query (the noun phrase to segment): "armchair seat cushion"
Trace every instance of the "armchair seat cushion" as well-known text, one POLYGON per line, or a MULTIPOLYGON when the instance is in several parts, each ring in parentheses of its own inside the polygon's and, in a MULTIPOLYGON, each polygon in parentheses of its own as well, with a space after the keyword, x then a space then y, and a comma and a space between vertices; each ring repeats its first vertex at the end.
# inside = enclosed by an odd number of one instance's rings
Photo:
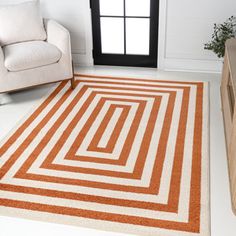
POLYGON ((3 46, 4 57, 5 55, 4 64, 8 71, 12 71, 13 72, 31 69, 55 63, 59 61, 62 55, 61 51, 55 46, 51 44, 44 41, 29 41, 31 42, 26 42, 8 45, 4 47, 3 46))

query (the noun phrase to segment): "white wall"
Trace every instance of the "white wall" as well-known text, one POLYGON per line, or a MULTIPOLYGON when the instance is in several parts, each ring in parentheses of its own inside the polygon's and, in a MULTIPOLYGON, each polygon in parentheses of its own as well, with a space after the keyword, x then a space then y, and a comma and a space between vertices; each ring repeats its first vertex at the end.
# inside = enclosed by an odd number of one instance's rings
POLYGON ((92 54, 92 37, 91 26, 90 11, 89 0, 41 0, 41 4, 42 12, 44 17, 51 18, 55 19, 66 27, 70 31, 71 35, 72 45, 73 61, 78 64, 89 65, 93 65, 92 54))
POLYGON ((204 50, 204 43, 210 40, 213 29, 213 24, 222 22, 232 15, 236 15, 236 1, 234 0, 177 0, 160 0, 160 28, 159 32, 160 36, 159 47, 159 67, 167 69, 178 70, 215 71, 220 71, 223 63, 210 51, 204 50))
MULTIPOLYGON (((232 15, 236 15, 236 0, 160 0, 160 17, 159 40, 159 52, 158 61, 160 69, 175 70, 215 71, 221 71, 222 64, 213 53, 203 49, 204 43, 210 40, 214 22, 221 22, 232 15)), ((92 65, 92 39, 89 0, 41 0, 43 16, 53 18, 59 21, 70 30, 72 38, 72 49, 74 62, 83 65, 92 65)), ((6 4, 27 1, 25 0, 0 0, 0 4, 6 4)))

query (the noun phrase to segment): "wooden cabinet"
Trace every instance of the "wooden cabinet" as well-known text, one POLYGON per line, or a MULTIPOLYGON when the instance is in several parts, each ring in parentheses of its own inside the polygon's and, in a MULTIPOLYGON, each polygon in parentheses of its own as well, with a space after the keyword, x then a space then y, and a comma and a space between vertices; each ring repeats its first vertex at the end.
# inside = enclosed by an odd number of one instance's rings
POLYGON ((221 89, 222 107, 224 119, 226 142, 228 159, 228 163, 230 179, 231 194, 232 202, 232 206, 235 213, 236 213, 236 103, 235 105, 236 95, 236 39, 231 39, 226 42, 226 51, 224 61, 223 73, 222 76, 221 89))

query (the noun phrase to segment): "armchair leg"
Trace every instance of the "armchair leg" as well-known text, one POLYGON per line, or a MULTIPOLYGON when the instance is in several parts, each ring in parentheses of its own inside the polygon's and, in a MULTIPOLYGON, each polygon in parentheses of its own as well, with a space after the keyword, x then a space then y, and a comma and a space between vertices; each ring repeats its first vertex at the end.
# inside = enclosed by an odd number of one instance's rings
POLYGON ((75 89, 76 86, 75 81, 75 77, 74 76, 70 79, 71 83, 71 89, 75 89))
POLYGON ((72 60, 72 68, 73 76, 70 81, 71 81, 71 88, 72 90, 75 89, 76 86, 74 74, 74 65, 72 60))

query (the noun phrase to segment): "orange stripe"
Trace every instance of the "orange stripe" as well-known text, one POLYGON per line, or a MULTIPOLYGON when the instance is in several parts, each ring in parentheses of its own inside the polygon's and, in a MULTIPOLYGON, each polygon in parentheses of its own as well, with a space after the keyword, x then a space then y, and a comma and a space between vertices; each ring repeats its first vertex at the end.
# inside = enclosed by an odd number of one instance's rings
MULTIPOLYGON (((80 157, 75 156, 76 154, 76 152, 79 148, 79 142, 75 142, 75 145, 78 145, 74 148, 74 152, 69 155, 66 155, 65 159, 74 160, 74 159, 83 160, 86 158, 86 160, 91 157, 85 158, 87 157, 80 157)), ((127 160, 127 158, 123 159, 119 159, 118 162, 105 159, 108 162, 103 161, 102 163, 110 164, 113 163, 120 165, 125 165, 127 160)), ((135 94, 126 94, 127 97, 132 96, 152 98, 156 98, 156 99, 160 96, 141 94, 137 94, 133 93, 135 94)), ((132 140, 134 139, 136 132, 135 134, 133 130, 132 133, 129 134, 127 139, 127 143, 132 144, 132 140)), ((114 95, 123 95, 125 94, 114 92, 95 92, 98 94, 114 95)), ((158 90, 155 92, 161 92, 170 94, 170 96, 175 96, 173 95, 177 92, 173 91, 166 91, 158 90)), ((116 101, 123 101, 132 102, 132 101, 139 102, 136 100, 126 100, 111 98, 109 98, 109 100, 116 101)), ((138 123, 136 119, 133 123, 134 126, 137 127, 132 129, 136 131, 139 126, 139 121, 138 123)), ((103 88, 105 87, 101 87, 95 86, 95 88, 103 88)), ((121 88, 118 89, 121 90, 127 90, 127 89, 121 88)), ((152 92, 156 90, 150 90, 152 92)), ((138 113, 142 114, 140 111, 138 113)), ((127 149, 125 152, 127 153, 127 149)), ((132 90, 130 89, 128 89, 128 90, 132 90)))
MULTIPOLYGON (((35 179, 36 180, 38 179, 43 180, 49 182, 54 181, 58 182, 58 178, 57 181, 55 177, 54 179, 52 178, 40 176, 35 175, 35 176, 32 174, 25 174, 25 176, 20 176, 23 178, 35 179)), ((178 197, 175 195, 174 197, 173 195, 171 196, 170 197, 171 200, 173 197, 175 203, 173 204, 176 206, 170 209, 174 209, 173 208, 177 210, 178 202, 178 197)), ((105 184, 96 183, 92 186, 96 187, 100 187, 104 188, 104 185, 103 187, 101 186, 105 184)), ((144 189, 143 193, 147 193, 147 189, 144 189)), ((173 202, 173 201, 172 200, 168 202, 174 203, 173 202)), ((83 184, 86 182, 84 181, 81 183, 83 184)), ((69 180, 72 185, 73 183, 69 180)), ((78 181, 73 181, 76 182, 77 182, 78 185, 78 181)), ((66 181, 65 179, 62 180, 66 181)), ((182 111, 181 114, 183 113, 182 111)), ((87 180, 86 183, 88 182, 87 180)), ((64 182, 67 183, 69 182, 64 182)), ((76 184, 75 182, 74 184, 76 184)), ((90 184, 89 186, 91 186, 90 184)), ((109 188, 110 190, 110 187, 109 188)))
POLYGON ((6 152, 17 139, 26 129, 40 114, 50 103, 65 86, 67 82, 62 82, 49 96, 36 110, 18 129, 16 131, 4 144, 4 145, 0 147, 0 157, 6 152))
MULTIPOLYGON (((142 170, 140 171, 142 171, 143 166, 140 168, 135 167, 139 170, 140 169, 142 170)), ((145 161, 143 161, 143 163, 144 165, 145 161)), ((146 189, 142 190, 145 191, 146 191, 146 189)), ((16 175, 16 176, 20 177, 17 175, 16 175)), ((22 169, 24 168, 23 166, 22 169)), ((65 168, 64 166, 63 169, 65 168)), ((143 172, 141 172, 139 172, 141 173, 143 172)), ((52 133, 52 132, 51 131, 51 133, 52 133)), ((55 168, 54 167, 54 169, 55 169, 55 168)), ((19 173, 18 172, 18 174, 19 174, 19 173)))
MULTIPOLYGON (((126 162, 129 154, 132 147, 132 144, 136 134, 138 128, 141 121, 142 115, 144 111, 146 105, 146 101, 143 101, 135 100, 135 102, 140 104, 136 113, 129 132, 127 136, 125 144, 126 145, 125 152, 123 149, 120 157, 120 158, 118 162, 115 163, 117 164, 124 165, 126 162)), ((77 139, 72 146, 71 150, 69 151, 68 155, 66 155, 65 159, 74 159, 76 154, 77 149, 78 150, 81 143, 79 140, 81 140, 81 136, 78 136, 77 139)), ((129 102, 132 100, 126 99, 119 99, 109 98, 110 101, 120 101, 129 102)), ((90 126, 92 121, 89 122, 91 123, 86 124, 86 133, 90 126)), ((158 102, 158 108, 160 102, 159 98, 157 98, 158 102)), ((106 158, 104 162, 105 163, 107 163, 106 158)), ((82 157, 79 157, 79 161, 80 159, 82 157)), ((93 115, 92 118, 93 119, 94 119, 93 115)))
MULTIPOLYGON (((155 190, 148 188, 142 187, 126 186, 122 186, 114 184, 110 184, 94 182, 82 180, 76 180, 64 178, 60 178, 54 177, 49 176, 37 175, 26 173, 41 151, 41 145, 38 145, 37 152, 32 153, 30 157, 24 164, 17 173, 15 177, 19 178, 34 179, 39 179, 44 180, 48 182, 61 181, 65 184, 81 185, 85 186, 111 189, 123 191, 147 193, 148 192, 152 192, 155 190)), ((139 156, 135 168, 135 172, 139 171, 139 175, 141 176, 146 157, 145 153, 146 153, 148 149, 147 145, 150 141, 149 132, 149 128, 146 129, 145 137, 143 140, 142 146, 143 154, 140 150, 139 156)), ((87 171, 92 171, 96 173, 103 174, 105 171, 101 170, 65 166, 61 165, 51 164, 51 170, 52 169, 58 169, 66 171, 73 170, 78 172, 85 173, 82 171, 86 170, 85 174, 89 172, 87 171)), ((153 129, 154 122, 152 122, 153 118, 155 121, 158 111, 158 101, 155 101, 156 104, 154 104, 153 109, 157 109, 155 116, 150 118, 151 120, 147 125, 153 129)), ((118 175, 120 178, 124 175, 130 175, 130 178, 135 178, 137 174, 123 173, 124 174, 110 171, 106 171, 111 175, 118 175)), ((44 165, 50 158, 50 162, 52 162, 58 150, 53 149, 48 156, 47 161, 44 162, 44 165)), ((174 102, 175 96, 171 99, 170 97, 170 104, 168 109, 173 111, 174 102)), ((95 114, 90 117, 95 118, 101 107, 99 104, 95 110, 95 114)), ((80 137, 78 137, 75 143, 80 142, 80 137)), ((73 122, 77 124, 78 120, 76 118, 73 122)), ((47 143, 47 140, 42 140, 42 143, 47 143)), ((48 169, 50 166, 41 166, 48 169)), ((137 112, 137 114, 141 114, 144 112, 137 112)), ((88 127, 92 127, 90 122, 88 127)), ((82 130, 81 133, 88 132, 82 130)), ((61 148, 61 145, 58 145, 58 148, 61 148)), ((161 182, 159 181, 156 183, 158 184, 161 182)), ((49 133, 53 133, 51 130, 49 133)), ((165 132, 165 129, 162 130, 165 132)), ((153 114, 153 110, 151 113, 153 114)), ((170 118, 169 121, 170 124, 170 118)))
MULTIPOLYGON (((60 138, 45 160, 41 167, 48 169, 56 169, 64 171, 73 171, 83 173, 88 173, 104 175, 115 176, 126 178, 124 177, 129 175, 132 179, 132 173, 123 173, 111 171, 107 171, 96 169, 92 169, 68 166, 52 164, 54 159, 60 150, 62 146, 61 144, 63 140, 67 140, 63 137, 60 138)), ((105 102, 105 99, 101 99, 97 106, 94 110, 87 122, 77 137, 74 143, 71 148, 72 152, 76 152, 78 148, 76 146, 80 146, 83 140, 83 137, 88 131, 102 107, 105 102)), ((33 153, 30 155, 28 160, 24 164, 19 171, 16 176, 20 176, 24 175, 41 152, 42 146, 47 143, 50 136, 46 136, 40 143, 33 153)), ((145 102, 143 101, 141 102, 143 103, 138 109, 137 115, 138 119, 138 124, 140 121, 141 117, 140 117, 143 112, 145 106, 145 102)), ((74 127, 76 125, 82 116, 83 113, 79 112, 72 122, 74 127)), ((125 154, 121 154, 122 157, 128 159, 128 153, 123 153, 125 154)), ((66 131, 63 135, 67 135, 70 133, 66 131)), ((52 134, 54 132, 50 131, 48 133, 52 134)), ((126 148, 123 152, 127 152, 126 148)), ((57 129, 57 126, 52 128, 57 129)), ((132 146, 132 142, 130 148, 130 150, 132 146)), ((156 102, 159 104, 159 101, 156 102)))
MULTIPOLYGON (((121 87, 125 84, 122 82, 110 82, 109 81, 109 85, 120 85, 122 86, 120 87, 112 87, 112 90, 128 90, 135 91, 148 92, 152 92, 154 93, 158 91, 151 88, 159 88, 170 89, 168 88, 175 89, 183 89, 189 86, 180 86, 182 85, 176 86, 168 85, 150 84, 132 83, 130 83, 126 82, 125 85, 132 86, 148 87, 147 88, 137 88, 121 87)), ((96 88, 111 89, 111 86, 105 86, 108 82, 104 81, 93 81, 81 80, 80 78, 80 82, 84 83, 89 86, 91 83, 91 87, 93 88, 96 88), (101 84, 99 85, 104 87, 102 87, 96 86, 93 84, 101 84)), ((160 91, 163 92, 165 92, 165 90, 160 91)), ((128 95, 127 93, 126 95, 128 95)))
POLYGON ((75 208, 57 206, 53 205, 49 205, 37 203, 31 203, 24 201, 20 201, 4 199, 0 199, 0 204, 3 204, 5 206, 23 209, 28 209, 34 211, 48 212, 51 213, 63 215, 81 217, 90 219, 94 219, 107 221, 123 223, 137 225, 162 228, 174 230, 185 231, 189 232, 198 233, 198 225, 194 222, 185 223, 179 222, 170 221, 162 220, 158 220, 142 217, 130 216, 122 214, 115 214, 107 212, 103 212, 87 210, 75 208))
POLYGON ((2 184, 0 182, 0 189, 2 190, 23 193, 44 196, 62 198, 67 199, 83 201, 92 202, 111 205, 115 205, 129 207, 145 209, 161 211, 169 212, 173 212, 177 213, 177 211, 176 207, 171 205, 170 203, 168 204, 153 203, 151 202, 138 201, 123 199, 114 198, 83 194, 71 192, 67 192, 40 188, 28 187, 14 185, 2 184))
MULTIPOLYGON (((185 81, 187 82, 182 81, 178 81, 160 80, 154 79, 152 80, 143 78, 125 77, 107 76, 102 75, 102 76, 97 75, 93 75, 85 74, 76 73, 75 76, 79 77, 88 78, 92 78, 107 79, 111 79, 125 81, 125 85, 127 81, 134 81, 141 82, 139 81, 154 83, 166 83, 170 84, 170 83, 174 84, 191 85, 200 85, 203 83, 201 82, 197 82, 185 81)), ((84 81, 80 79, 79 79, 79 81, 84 81)), ((106 82, 110 84, 112 82, 106 82)), ((146 83, 145 86, 147 85, 148 86, 146 83)), ((88 82, 87 80, 86 82, 88 82)))
POLYGON ((196 115, 195 118, 194 136, 193 151, 193 161, 192 165, 195 170, 192 174, 191 178, 190 209, 194 209, 193 210, 189 212, 189 218, 194 220, 198 227, 196 232, 200 232, 200 218, 201 204, 200 206, 201 198, 201 173, 202 151, 202 145, 203 113, 203 84, 202 84, 198 86, 197 91, 196 115))
MULTIPOLYGON (((74 160, 75 158, 80 160, 80 158, 86 158, 90 160, 90 157, 79 156, 75 156, 75 154, 81 144, 83 140, 83 134, 86 134, 91 126, 97 115, 101 108, 101 106, 97 107, 98 110, 94 110, 84 127, 77 137, 74 143, 65 157, 65 159, 70 159, 74 160)), ((58 167, 61 171, 64 167, 69 171, 74 171, 78 172, 78 171, 95 174, 100 174, 112 176, 114 175, 120 177, 122 173, 112 172, 112 171, 95 170, 93 169, 66 166, 62 165, 55 165, 51 164, 56 156, 54 150, 52 150, 53 155, 45 159, 45 168, 51 168, 53 169, 58 167)), ((140 114, 142 114, 145 107, 146 102, 145 101, 141 101, 134 119, 134 121, 129 133, 126 139, 132 138, 130 139, 134 140, 134 136, 132 136, 131 132, 135 134, 136 130, 136 125, 141 123, 140 122, 141 118, 140 114)), ((119 159, 119 163, 122 163, 122 160, 125 161, 127 160, 129 151, 127 151, 131 149, 132 145, 129 145, 126 149, 126 153, 121 153, 121 158, 119 159)), ((99 158, 102 163, 102 159, 104 163, 108 163, 108 160, 104 158, 99 158)), ((131 100, 128 99, 123 99, 123 101, 127 102, 131 100)), ((77 122, 77 119, 75 116, 74 124, 78 123, 77 122)), ((110 98, 109 99, 109 100, 113 101, 116 99, 110 98)), ((101 99, 101 101, 105 101, 108 99, 101 99)), ((110 160, 111 164, 115 160, 110 160)), ((122 99, 119 99, 119 101, 122 101, 122 99)), ((66 137, 62 137, 62 141, 64 138, 66 137)), ((128 173, 123 173, 124 174, 126 175, 128 173)), ((68 137, 67 135, 66 140, 68 137)))
MULTIPOLYGON (((53 178, 45 176, 41 176, 30 174, 24 174, 26 175, 20 177, 28 179, 27 178, 35 180, 39 180, 49 182, 58 182, 59 178, 53 178)), ((179 195, 171 194, 170 193, 168 204, 169 202, 171 204, 171 208, 169 205, 168 208, 171 211, 177 211, 178 207, 178 201, 179 195)), ((175 192, 172 187, 180 189, 180 179, 174 179, 172 174, 172 179, 173 179, 171 187, 172 192, 175 192), (177 188, 176 186, 177 184, 177 188)), ((96 187, 100 188, 98 187, 104 188, 104 186, 102 187, 104 184, 96 183, 96 181, 94 185, 89 185, 87 186, 96 187)), ((182 162, 180 161, 176 162, 179 164, 178 168, 175 173, 181 172, 179 171, 181 170, 182 162)), ((184 107, 182 104, 182 108, 181 115, 186 115, 187 113, 183 111, 183 108, 187 106, 185 105, 184 107)), ((162 204, 156 204, 157 209, 160 210, 160 205, 162 208, 162 204)), ((73 182, 69 180, 71 185, 72 184, 78 184, 78 182, 77 180, 72 183, 73 182)), ((186 95, 186 92, 190 89, 186 89, 184 92, 184 98, 188 93, 188 91, 186 95)), ((188 104, 188 99, 184 99, 185 103, 188 104)), ((68 183, 66 179, 63 178, 64 183, 68 183)), ((83 184, 89 182, 87 181, 83 181, 82 180, 83 184)), ((143 191, 145 193, 149 192, 147 190, 143 191)), ((179 154, 176 158, 180 158, 179 154)), ((184 125, 187 123, 185 122, 182 124, 184 125)), ((140 206, 141 205, 143 204, 139 202, 140 206)), ((182 128, 183 127, 178 128, 181 130, 182 128)), ((116 199, 116 201, 119 201, 119 199, 116 199)), ((157 174, 155 173, 153 176, 154 176, 157 174)), ((121 201, 123 202, 124 200, 122 199, 121 201)), ((154 206, 153 209, 156 209, 154 206)), ((168 118, 165 119, 169 119, 169 116, 168 118)), ((128 203, 129 205, 131 204, 129 203, 128 203)), ((111 188, 110 186, 109 189, 111 188)))
MULTIPOLYGON (((126 162, 129 153, 132 147, 132 144, 135 137, 136 132, 141 120, 144 109, 145 109, 146 101, 143 101, 135 100, 135 102, 140 104, 137 111, 133 122, 129 133, 126 139, 126 140, 130 139, 130 144, 126 146, 126 151, 121 153, 121 158, 119 162, 122 162, 122 160, 126 162)), ((98 113, 97 112, 101 110, 101 105, 100 107, 96 107, 97 110, 93 112, 81 131, 74 142, 65 158, 66 159, 75 159, 79 158, 79 161, 81 157, 76 156, 76 153, 82 143, 83 139, 83 134, 87 134, 92 124, 95 120, 98 113)), ((118 99, 110 98, 107 100, 112 101, 120 101, 129 102, 132 100, 128 99, 118 99)), ((87 160, 91 158, 86 156, 87 160)), ((77 123, 76 120, 73 122, 77 123)), ((50 163, 53 160, 51 159, 50 163)), ((68 137, 67 135, 66 140, 68 137)), ((61 138, 64 139, 65 137, 61 138)))
MULTIPOLYGON (((121 99, 109 98, 109 100, 114 101, 118 101, 133 102, 140 103, 138 110, 133 121, 129 132, 126 138, 125 145, 123 146, 126 146, 124 150, 123 149, 119 159, 117 160, 111 160, 104 158, 98 158, 94 157, 94 161, 96 162, 108 164, 125 165, 131 149, 132 148, 132 144, 141 121, 142 116, 146 103, 146 101, 133 100, 125 99, 121 99)), ((80 143, 76 142, 74 144, 76 145, 73 152, 71 152, 67 155, 66 155, 65 159, 74 160, 74 159, 78 160, 82 161, 80 160, 89 161, 87 160, 93 161, 90 157, 78 156, 76 156, 76 151, 78 150, 79 146, 80 143)), ((114 93, 114 94, 105 92, 102 94, 118 95, 120 95, 120 93, 114 93)), ((116 142, 116 140, 112 140, 112 146, 114 146, 116 142)), ((155 99, 160 100, 158 96, 157 98, 155 99)), ((79 141, 81 137, 78 137, 79 141)), ((158 106, 159 108, 159 103, 158 106)))
POLYGON ((112 153, 113 151, 118 138, 119 137, 126 120, 130 110, 130 106, 120 105, 112 105, 113 110, 109 112, 111 113, 107 113, 100 125, 91 142, 87 150, 89 151, 93 151, 107 153, 112 153), (122 111, 120 116, 116 124, 109 140, 106 146, 107 147, 98 147, 98 145, 100 141, 104 134, 105 130, 106 130, 108 125, 111 120, 112 116, 113 116, 116 109, 117 108, 122 108, 122 111))
MULTIPOLYGON (((136 163, 135 168, 133 173, 125 173, 119 172, 119 173, 111 171, 98 170, 83 168, 60 165, 51 164, 56 155, 53 149, 50 155, 50 162, 48 157, 43 164, 47 163, 47 165, 43 165, 44 168, 49 169, 55 169, 59 170, 72 171, 84 173, 96 174, 113 176, 117 176, 121 178, 140 179, 142 175, 143 168, 146 160, 146 155, 150 142, 155 123, 157 113, 155 116, 151 116, 150 120, 149 120, 145 135, 144 135, 142 147, 139 153, 139 156, 136 163), (54 152, 54 157, 53 155, 54 152)), ((125 160, 121 162, 124 164, 127 160, 128 156, 133 143, 133 139, 136 135, 133 133, 129 133, 131 134, 127 137, 129 148, 124 149, 119 160, 125 160)), ((168 139, 169 129, 166 128, 170 126, 171 120, 174 103, 174 98, 172 98, 171 107, 169 104, 169 113, 167 113, 168 117, 168 122, 166 122, 167 126, 163 129, 163 133, 167 133, 164 138, 166 143, 168 139)), ((79 147, 82 142, 82 136, 79 135, 74 143, 75 145, 73 155, 77 151, 79 147)), ((92 121, 87 125, 87 130, 81 132, 82 134, 88 132, 89 127, 91 127, 92 121)), ((160 155, 163 150, 160 149, 160 154, 158 152, 157 156, 160 155)), ((93 114, 91 116, 94 120, 96 116, 93 114)), ((134 191, 129 185, 128 189, 134 191)), ((162 164, 159 173, 160 171, 159 177, 161 174, 162 164)), ((63 141, 68 138, 62 137, 63 141)), ((87 156, 87 160, 91 159, 87 156)), ((147 191, 142 188, 142 191, 147 191)), ((140 111, 136 113, 141 114, 140 111)), ((156 182, 159 184, 161 181, 156 182)), ((167 147, 163 145, 165 149, 167 147)), ((137 127, 135 129, 137 132, 137 127)), ((164 154, 162 158, 164 159, 164 154)), ((122 188, 127 188, 123 186, 122 188)), ((150 113, 153 114, 153 111, 150 113)), ((137 124, 136 122, 133 123, 137 124)), ((77 121, 74 122, 77 123, 77 121)), ((171 92, 174 93, 176 92, 171 92)), ((154 187, 153 190, 154 192, 154 187)))
MULTIPOLYGON (((69 89, 66 92, 48 113, 42 120, 33 130, 29 136, 30 138, 25 140, 20 146, 8 160, 0 169, 0 179, 1 179, 18 158, 29 145, 31 142, 37 135, 41 130, 41 127, 45 127, 44 126, 56 112, 66 100, 68 98, 72 91, 73 90, 69 89)), ((27 128, 27 123, 29 126, 29 123, 33 122, 33 118, 39 115, 40 111, 43 109, 39 109, 41 110, 38 110, 24 123, 23 128, 19 128, 15 133, 6 143, 1 149, 0 157, 1 156, 8 150, 8 148, 12 145, 12 141, 16 140, 20 133, 21 135, 20 130, 21 132, 27 128)), ((61 88, 65 86, 65 83, 62 83, 57 89, 57 91, 63 89, 61 88)), ((51 97, 51 99, 45 101, 45 105, 46 104, 51 100, 53 96, 57 96, 54 92, 51 97)), ((84 94, 82 90, 80 95, 84 94)))
MULTIPOLYGON (((23 177, 21 171, 23 172, 27 172, 27 170, 34 161, 33 159, 31 160, 26 162, 24 166, 22 166, 22 167, 16 175, 17 178, 30 178, 28 173, 26 177, 23 173, 23 177)), ((137 163, 135 171, 137 174, 137 171, 139 176, 141 176, 143 168, 145 161, 145 159, 142 159, 142 161, 137 163), (141 166, 140 164, 141 162, 141 166)), ((146 192, 147 190, 146 188, 133 188, 135 189, 134 191, 139 191, 146 192)), ((37 152, 38 154, 33 153, 33 157, 34 155, 36 159, 37 157, 37 156, 41 151, 40 145, 38 145, 38 150, 37 152)), ((147 155, 142 155, 149 149, 147 148, 143 148, 144 152, 143 153, 141 152, 142 157, 145 158, 146 156, 147 155)), ((56 153, 54 149, 49 155, 51 159, 53 159, 53 155, 56 153)), ((71 167, 61 166, 60 167, 61 169, 59 170, 66 170, 70 168, 71 167)), ((49 141, 47 140, 42 140, 42 143, 46 143, 49 141)), ((153 125, 155 123, 153 122, 149 122, 149 125, 153 125)), ((146 141, 149 139, 150 135, 148 136, 147 134, 147 139, 143 139, 146 141)), ((133 177, 133 175, 132 174, 128 174, 130 175, 134 178, 137 178, 136 175, 133 177)), ((82 168, 78 169, 76 170, 82 172, 82 168)), ((121 188, 127 188, 126 186, 122 186, 121 188)), ((128 191, 130 191, 132 188, 130 186, 128 191)), ((173 111, 174 102, 172 105, 172 109, 173 111)), ((122 173, 118 173, 119 178, 121 174, 122 173)), ((158 185, 160 184, 160 181, 157 181, 158 185)), ((108 184, 109 188, 114 185, 109 185, 108 184)), ((42 167, 49 168, 48 166, 44 166, 42 167)), ((53 165, 53 169, 55 169, 55 165, 53 165)), ((92 117, 97 117, 94 115, 92 115, 92 117)), ((49 131, 49 133, 54 133, 51 131, 49 131)), ((115 189, 117 189, 117 187, 115 184, 115 189)), ((110 172, 113 173, 118 174, 115 172, 110 172)), ((169 124, 170 122, 171 118, 170 120, 169 118, 169 124)), ((75 122, 77 123, 77 119, 75 122)), ((85 182, 81 182, 79 183, 83 183, 85 182)), ((61 148, 61 145, 57 145, 60 146, 61 148)), ((63 140, 65 140, 64 137, 63 140)), ((32 174, 31 178, 33 176, 32 174)), ((89 170, 91 171, 90 168, 89 170)), ((127 173, 125 173, 126 174, 127 176, 127 173)), ((156 119, 155 117, 154 119, 156 119)), ((68 133, 67 131, 66 133, 68 133)), ((78 142, 77 140, 76 142, 78 142)), ((160 170, 159 172, 161 172, 160 170)), ((164 159, 164 156, 163 157, 164 159)))

